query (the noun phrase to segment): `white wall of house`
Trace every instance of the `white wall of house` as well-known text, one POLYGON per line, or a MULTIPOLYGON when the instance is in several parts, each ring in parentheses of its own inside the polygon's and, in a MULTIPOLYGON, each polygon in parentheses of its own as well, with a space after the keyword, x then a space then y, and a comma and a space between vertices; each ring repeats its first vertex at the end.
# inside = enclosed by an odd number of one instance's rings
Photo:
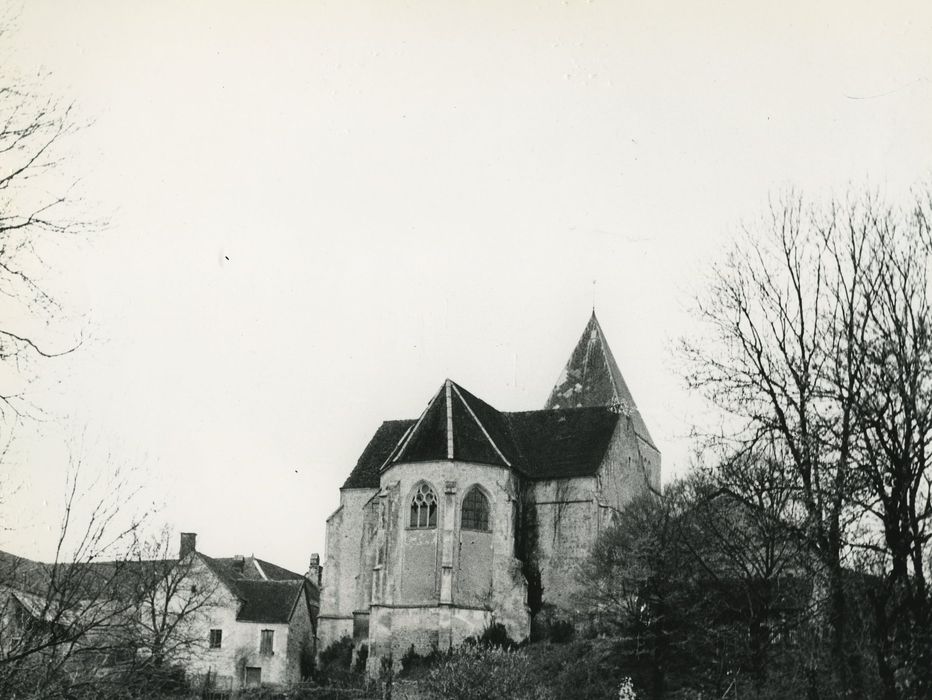
POLYGON ((291 625, 284 623, 248 622, 237 620, 240 601, 205 564, 199 561, 190 571, 192 583, 210 592, 209 604, 202 607, 187 623, 186 635, 197 641, 181 661, 190 676, 204 676, 209 673, 214 677, 218 688, 239 688, 245 683, 245 668, 261 668, 261 684, 286 685, 300 680, 300 665, 301 637, 305 635, 309 644, 313 641, 309 612, 303 597, 299 600, 291 625), (262 630, 272 631, 272 653, 260 652, 262 630), (210 632, 215 629, 221 631, 220 648, 210 648, 210 632))

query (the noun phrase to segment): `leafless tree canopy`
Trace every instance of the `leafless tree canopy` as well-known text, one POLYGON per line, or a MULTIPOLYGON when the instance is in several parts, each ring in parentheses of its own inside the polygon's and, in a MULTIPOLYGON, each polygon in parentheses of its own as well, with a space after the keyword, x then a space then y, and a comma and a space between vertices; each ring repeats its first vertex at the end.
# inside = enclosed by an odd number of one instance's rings
MULTIPOLYGON (((716 438, 732 454, 759 454, 762 448, 779 457, 791 488, 793 523, 818 562, 828 590, 824 614, 831 633, 834 664, 840 686, 854 693, 864 692, 864 672, 850 627, 852 598, 847 589, 852 566, 878 583, 869 589, 874 612, 872 654, 886 697, 924 697, 930 691, 928 634, 929 610, 927 575, 930 505, 929 461, 931 364, 928 269, 932 254, 929 195, 925 191, 904 207, 891 205, 875 194, 861 195, 817 207, 793 192, 773 202, 764 219, 747 229, 714 274, 713 283, 698 307, 711 333, 685 345, 690 384, 733 417, 734 430, 716 438)), ((739 487, 733 493, 753 494, 756 490, 739 487)))
POLYGON ((51 358, 72 352, 80 344, 79 340, 50 339, 42 330, 61 318, 62 308, 43 283, 41 272, 45 269, 44 254, 67 237, 88 232, 93 226, 78 215, 72 205, 76 200, 73 184, 77 177, 69 178, 69 163, 62 161, 62 144, 76 128, 71 105, 40 94, 41 84, 29 83, 0 69, 0 302, 5 320, 0 326, 0 359, 9 369, 9 375, 24 381, 5 380, 0 386, 0 440, 8 442, 12 423, 34 410, 21 387, 30 378, 31 360, 51 358))

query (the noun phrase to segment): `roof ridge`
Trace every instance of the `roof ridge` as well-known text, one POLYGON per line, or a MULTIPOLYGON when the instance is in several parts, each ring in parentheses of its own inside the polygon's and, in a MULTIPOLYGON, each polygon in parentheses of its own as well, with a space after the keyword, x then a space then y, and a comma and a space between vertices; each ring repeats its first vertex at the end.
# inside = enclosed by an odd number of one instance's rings
POLYGON ((485 437, 508 467, 512 466, 511 462, 504 454, 498 446, 472 408, 460 392, 458 384, 452 383, 453 388, 472 418, 478 426, 485 437))

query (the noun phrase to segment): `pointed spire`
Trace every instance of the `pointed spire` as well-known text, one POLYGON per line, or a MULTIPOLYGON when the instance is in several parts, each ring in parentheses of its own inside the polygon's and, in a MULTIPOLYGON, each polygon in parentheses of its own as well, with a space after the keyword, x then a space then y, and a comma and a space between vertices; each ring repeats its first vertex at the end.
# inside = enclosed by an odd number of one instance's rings
POLYGON ((546 403, 545 409, 603 406, 614 408, 620 412, 631 417, 636 432, 650 444, 654 443, 610 349, 593 308, 591 317, 546 403))

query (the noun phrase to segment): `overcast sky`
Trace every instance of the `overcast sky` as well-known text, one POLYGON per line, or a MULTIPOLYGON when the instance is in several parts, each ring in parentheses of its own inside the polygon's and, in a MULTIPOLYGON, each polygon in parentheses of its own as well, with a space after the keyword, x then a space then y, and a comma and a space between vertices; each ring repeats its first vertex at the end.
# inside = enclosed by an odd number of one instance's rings
POLYGON ((4 69, 42 77, 40 87, 75 103, 78 119, 93 122, 71 139, 60 176, 79 180, 85 211, 109 223, 83 242, 49 250, 49 282, 87 338, 78 352, 45 365, 33 395, 52 418, 24 427, 6 466, 23 487, 9 497, 0 547, 40 558, 50 555, 69 449, 97 468, 103 463, 132 465, 164 522, 199 535, 199 548, 215 556, 250 553, 302 571, 312 550, 324 553, 324 521, 338 505, 338 489, 376 426, 384 419, 416 417, 447 376, 503 411, 541 408, 595 303, 606 336, 663 455, 664 480, 686 469, 692 422, 709 418, 677 376, 676 339, 692 331, 689 305, 710 263, 741 224, 763 210, 769 194, 791 185, 822 195, 866 182, 897 197, 932 172, 932 10, 929 3, 491 2, 44 2, 29 0, 2 41, 4 69))

